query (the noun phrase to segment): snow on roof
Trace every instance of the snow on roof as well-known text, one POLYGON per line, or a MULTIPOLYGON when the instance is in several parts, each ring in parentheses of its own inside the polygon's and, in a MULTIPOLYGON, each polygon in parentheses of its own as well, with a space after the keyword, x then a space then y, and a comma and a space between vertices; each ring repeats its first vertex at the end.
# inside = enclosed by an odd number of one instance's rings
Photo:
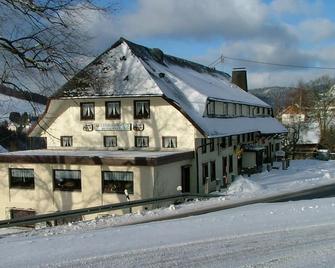
POLYGON ((112 158, 125 159, 142 157, 147 158, 156 158, 175 155, 182 154, 190 151, 140 151, 124 150, 126 151, 120 150, 115 151, 89 150, 76 150, 78 151, 70 150, 58 150, 43 149, 39 150, 29 150, 9 152, 3 155, 16 156, 62 156, 85 157, 98 157, 105 158, 109 157, 112 158))
POLYGON ((58 91, 54 97, 98 97, 107 96, 111 97, 134 96, 163 96, 178 106, 182 112, 187 114, 200 129, 208 136, 219 135, 223 134, 228 135, 245 132, 250 129, 267 133, 286 132, 285 128, 273 118, 257 118, 211 119, 203 117, 208 99, 213 99, 232 102, 242 103, 250 105, 266 107, 271 107, 261 100, 231 83, 227 74, 196 63, 179 58, 163 54, 159 49, 152 49, 132 43, 122 38, 108 50, 98 57, 58 91))

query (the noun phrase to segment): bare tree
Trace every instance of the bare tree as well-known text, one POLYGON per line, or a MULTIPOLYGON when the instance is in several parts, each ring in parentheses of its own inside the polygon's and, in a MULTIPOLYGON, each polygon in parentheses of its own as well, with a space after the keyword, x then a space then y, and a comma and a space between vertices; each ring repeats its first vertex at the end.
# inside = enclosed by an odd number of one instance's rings
POLYGON ((320 144, 324 144, 326 140, 330 140, 327 137, 331 131, 334 126, 335 114, 335 80, 328 76, 324 76, 320 78, 315 80, 314 80, 307 84, 307 87, 311 88, 313 92, 313 106, 310 112, 311 118, 315 120, 318 124, 320 132, 320 144))
POLYGON ((30 90, 32 87, 39 88, 38 92, 48 94, 51 88, 57 87, 59 83, 63 83, 65 79, 69 79, 77 71, 78 59, 87 55, 86 44, 85 40, 90 37, 83 35, 81 31, 78 31, 79 22, 78 18, 82 17, 84 12, 90 10, 97 12, 103 12, 111 10, 106 7, 96 6, 92 0, 0 0, 0 67, 0 83, 21 90, 30 90))

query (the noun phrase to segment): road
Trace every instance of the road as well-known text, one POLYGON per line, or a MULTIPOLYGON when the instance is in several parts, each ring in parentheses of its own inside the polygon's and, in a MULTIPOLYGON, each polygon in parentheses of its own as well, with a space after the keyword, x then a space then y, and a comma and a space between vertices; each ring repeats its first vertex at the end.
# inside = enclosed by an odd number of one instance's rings
POLYGON ((50 265, 47 267, 156 267, 312 267, 334 267, 335 259, 335 225, 328 225, 326 226, 311 227, 291 230, 282 230, 274 232, 253 234, 230 238, 219 238, 189 243, 172 245, 165 247, 135 250, 130 252, 82 259, 50 265))
POLYGON ((71 233, 46 236, 42 233, 34 236, 21 235, 0 238, 1 267, 157 267, 333 267, 335 262, 335 220, 333 216, 335 209, 335 198, 321 199, 271 204, 258 204, 181 219, 127 226, 76 232, 75 227, 71 233))

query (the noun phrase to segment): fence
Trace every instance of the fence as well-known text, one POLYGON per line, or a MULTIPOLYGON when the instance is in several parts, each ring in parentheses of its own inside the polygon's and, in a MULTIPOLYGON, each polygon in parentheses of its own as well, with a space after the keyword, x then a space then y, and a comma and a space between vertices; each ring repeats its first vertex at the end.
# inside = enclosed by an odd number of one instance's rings
POLYGON ((55 212, 51 213, 37 215, 33 216, 29 216, 4 220, 0 220, 0 228, 4 228, 9 227, 27 225, 32 225, 37 223, 46 222, 57 220, 62 220, 68 218, 73 218, 80 217, 86 215, 93 214, 122 209, 128 209, 133 207, 142 206, 160 203, 170 201, 177 202, 185 202, 185 200, 197 198, 206 199, 214 197, 219 197, 222 195, 213 195, 191 194, 183 193, 185 194, 172 195, 156 198, 150 198, 119 203, 92 207, 72 210, 68 211, 55 212))

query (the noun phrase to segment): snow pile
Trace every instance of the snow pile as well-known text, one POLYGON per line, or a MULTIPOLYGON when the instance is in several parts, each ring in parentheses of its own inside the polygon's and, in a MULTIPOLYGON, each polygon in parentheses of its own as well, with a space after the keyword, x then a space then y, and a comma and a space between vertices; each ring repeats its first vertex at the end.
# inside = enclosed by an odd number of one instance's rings
POLYGON ((263 190, 263 187, 258 183, 254 181, 247 179, 242 176, 238 176, 236 180, 231 184, 227 191, 227 195, 240 195, 238 196, 244 195, 248 195, 253 194, 262 190, 263 190))

